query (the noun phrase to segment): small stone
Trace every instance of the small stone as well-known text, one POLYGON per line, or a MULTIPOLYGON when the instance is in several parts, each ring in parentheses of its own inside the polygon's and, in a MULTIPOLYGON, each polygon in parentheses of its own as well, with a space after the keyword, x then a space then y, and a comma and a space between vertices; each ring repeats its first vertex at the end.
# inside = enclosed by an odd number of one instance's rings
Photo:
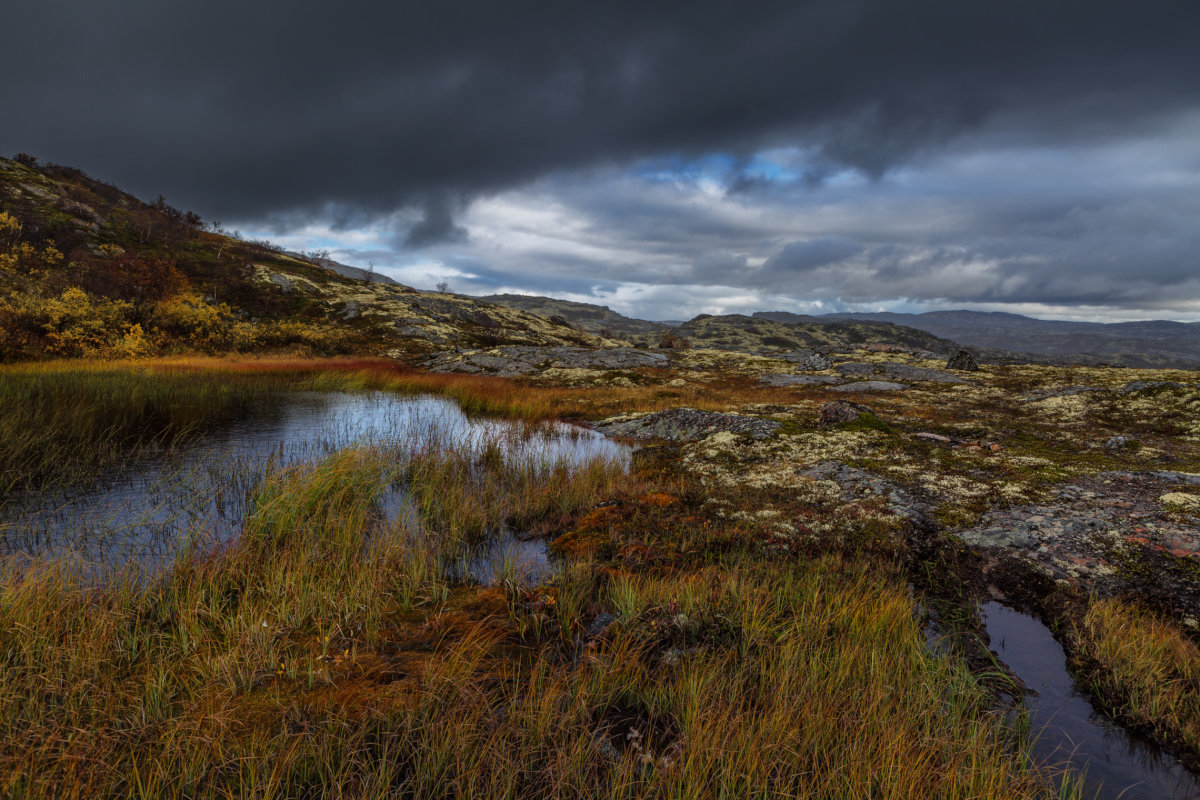
POLYGON ((873 414, 872 410, 859 404, 838 401, 832 401, 824 404, 819 411, 818 424, 825 426, 849 422, 859 419, 864 414, 873 414))
POLYGON ((1105 444, 1105 448, 1111 450, 1121 450, 1126 449, 1136 443, 1136 439, 1132 436, 1128 435, 1116 435, 1107 440, 1105 444))
POLYGON ((929 432, 919 432, 913 435, 917 438, 927 439, 932 441, 936 441, 942 443, 949 443, 952 441, 949 437, 929 432))
POLYGON ((687 385, 687 381, 681 378, 677 378, 670 381, 665 384, 667 387, 678 388, 683 387, 687 385))
POLYGON ((949 358, 946 364, 946 369, 964 371, 978 371, 979 367, 973 355, 965 349, 961 349, 949 358))
POLYGON ((585 633, 585 638, 589 640, 597 638, 601 635, 618 620, 615 616, 606 612, 602 612, 593 620, 585 633))

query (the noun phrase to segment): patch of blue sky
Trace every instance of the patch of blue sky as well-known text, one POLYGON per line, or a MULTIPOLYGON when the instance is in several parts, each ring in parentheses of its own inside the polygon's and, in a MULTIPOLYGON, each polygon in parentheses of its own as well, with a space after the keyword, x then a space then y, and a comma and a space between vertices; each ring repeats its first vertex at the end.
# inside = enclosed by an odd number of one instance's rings
POLYGON ((740 179, 783 186, 800 185, 811 185, 815 176, 821 184, 828 186, 847 187, 862 185, 868 180, 856 170, 849 168, 832 169, 809 152, 798 148, 779 148, 757 152, 749 157, 716 152, 697 157, 677 154, 638 161, 630 170, 631 174, 648 182, 672 184, 728 184, 740 179))
POLYGON ((697 157, 688 157, 678 154, 647 159, 637 162, 631 169, 632 174, 647 181, 666 183, 699 183, 703 181, 721 180, 736 171, 738 160, 731 156, 721 153, 712 153, 697 157))

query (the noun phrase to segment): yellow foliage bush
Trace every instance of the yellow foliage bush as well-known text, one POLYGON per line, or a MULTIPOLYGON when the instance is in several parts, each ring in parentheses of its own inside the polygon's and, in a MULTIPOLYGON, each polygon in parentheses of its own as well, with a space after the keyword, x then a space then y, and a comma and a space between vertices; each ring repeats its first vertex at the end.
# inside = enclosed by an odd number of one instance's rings
POLYGON ((57 355, 88 355, 99 354, 116 345, 129 330, 132 307, 130 303, 94 297, 79 288, 69 288, 56 298, 40 302, 35 298, 25 298, 26 312, 40 318, 41 327, 45 331, 48 349, 57 355))
POLYGON ((159 339, 164 344, 182 343, 203 349, 223 349, 229 346, 236 319, 234 313, 227 304, 214 305, 206 303, 197 295, 189 292, 178 295, 163 301, 156 306, 152 316, 153 326, 159 330, 159 339))
POLYGON ((16 242, 0 253, 0 270, 11 272, 21 272, 33 274, 42 269, 54 267, 62 263, 64 256, 52 243, 39 250, 27 242, 16 242))
POLYGON ((137 358, 152 355, 157 351, 153 342, 146 334, 140 324, 131 325, 126 333, 117 344, 113 353, 114 357, 137 358))
POLYGON ((13 245, 19 238, 21 233, 22 227, 19 221, 12 215, 7 212, 0 211, 0 242, 7 246, 13 245))

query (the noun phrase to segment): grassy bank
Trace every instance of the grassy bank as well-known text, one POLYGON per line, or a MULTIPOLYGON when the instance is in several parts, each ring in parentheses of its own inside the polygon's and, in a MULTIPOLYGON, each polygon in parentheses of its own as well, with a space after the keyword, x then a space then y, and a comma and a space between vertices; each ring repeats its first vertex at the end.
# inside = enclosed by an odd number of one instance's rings
POLYGON ((85 481, 146 447, 171 445, 263 404, 272 387, 268 383, 247 380, 231 381, 219 374, 174 375, 168 379, 141 370, 90 368, 60 369, 35 367, 0 370, 0 488, 1 492, 85 481))
POLYGON ((454 399, 469 414, 535 421, 562 418, 594 418, 635 410, 655 410, 681 404, 722 410, 749 396, 768 401, 774 397, 732 380, 728 386, 707 386, 665 391, 657 386, 624 387, 598 392, 581 389, 533 386, 525 382, 501 378, 421 373, 391 361, 371 359, 260 359, 166 358, 134 361, 66 361, 0 366, 0 492, 86 482, 143 448, 172 445, 255 408, 268 406, 273 393, 282 390, 379 390, 407 394, 436 394, 454 399))
POLYGON ((1119 716, 1143 729, 1156 731, 1160 740, 1172 743, 1188 753, 1193 763, 1200 762, 1200 648, 1175 625, 1164 621, 1146 609, 1117 599, 1093 602, 1074 634, 1079 657, 1094 690, 1119 716))

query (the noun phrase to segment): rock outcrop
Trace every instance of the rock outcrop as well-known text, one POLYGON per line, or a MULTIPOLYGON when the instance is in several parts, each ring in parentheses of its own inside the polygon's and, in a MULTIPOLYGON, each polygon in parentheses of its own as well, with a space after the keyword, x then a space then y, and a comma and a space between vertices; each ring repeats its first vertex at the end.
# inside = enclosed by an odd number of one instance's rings
POLYGON ((847 377, 898 382, 903 381, 927 381, 941 383, 965 383, 962 378, 944 371, 897 362, 878 363, 874 362, 846 362, 835 365, 834 370, 847 377))
POLYGON ((691 441, 703 439, 721 432, 747 436, 751 439, 760 440, 773 436, 782 425, 777 421, 755 417, 703 411, 689 408, 679 408, 647 414, 615 417, 595 424, 596 429, 608 435, 640 439, 659 439, 671 441, 691 441))
POLYGON ((631 370, 648 367, 666 367, 670 364, 666 354, 621 347, 609 348, 503 346, 484 350, 454 350, 440 353, 426 360, 424 366, 431 371, 506 376, 521 376, 534 375, 549 370, 631 370))
POLYGON ((950 370, 967 371, 978 371, 979 367, 973 355, 965 349, 961 349, 947 360, 946 369, 950 370))

